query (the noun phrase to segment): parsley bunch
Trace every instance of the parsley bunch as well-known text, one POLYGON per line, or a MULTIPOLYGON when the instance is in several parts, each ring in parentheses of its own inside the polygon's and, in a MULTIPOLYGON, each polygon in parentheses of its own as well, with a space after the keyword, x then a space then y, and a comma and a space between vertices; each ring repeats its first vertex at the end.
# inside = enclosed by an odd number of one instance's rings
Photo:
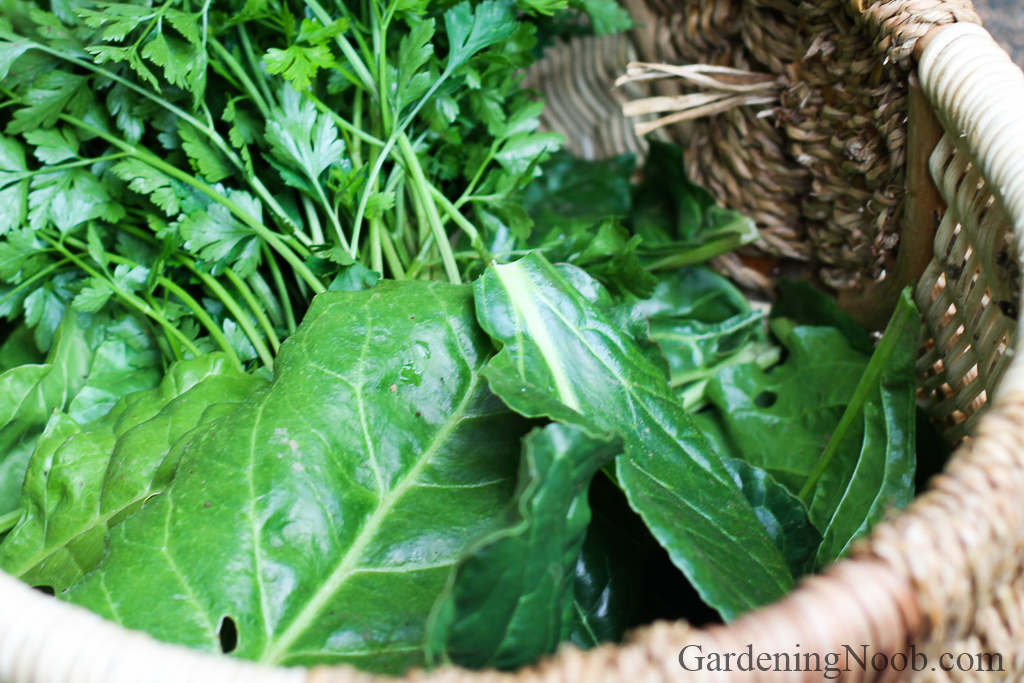
MULTIPOLYGON (((151 3, 88 2, 40 4, 7 0, 0 15, 0 265, 0 315, 14 322, 23 314, 43 352, 69 307, 80 313, 131 314, 152 328, 165 362, 222 349, 239 368, 257 361, 269 369, 282 339, 294 330, 312 296, 329 288, 356 288, 379 277, 444 279, 459 283, 532 227, 517 197, 561 138, 537 131, 542 104, 519 86, 519 72, 531 63, 538 22, 569 7, 565 0, 498 0, 452 5, 425 0, 295 1, 168 0, 151 3)), ((629 21, 612 0, 593 0, 575 7, 591 11, 600 30, 620 28, 629 21)))

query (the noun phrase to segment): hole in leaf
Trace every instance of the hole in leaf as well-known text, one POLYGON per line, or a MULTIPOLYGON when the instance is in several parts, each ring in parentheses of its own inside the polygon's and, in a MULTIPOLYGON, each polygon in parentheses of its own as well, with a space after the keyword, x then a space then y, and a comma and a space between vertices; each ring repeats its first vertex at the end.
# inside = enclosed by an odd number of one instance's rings
POLYGON ((238 642, 238 633, 235 621, 229 616, 225 616, 221 622, 218 634, 222 653, 228 654, 236 649, 238 642))
POLYGON ((40 585, 38 586, 34 586, 33 588, 38 591, 49 596, 55 596, 55 590, 52 586, 46 585, 40 585))
POLYGON ((755 405, 761 408, 769 408, 775 404, 779 396, 775 392, 769 391, 763 391, 754 398, 755 405))

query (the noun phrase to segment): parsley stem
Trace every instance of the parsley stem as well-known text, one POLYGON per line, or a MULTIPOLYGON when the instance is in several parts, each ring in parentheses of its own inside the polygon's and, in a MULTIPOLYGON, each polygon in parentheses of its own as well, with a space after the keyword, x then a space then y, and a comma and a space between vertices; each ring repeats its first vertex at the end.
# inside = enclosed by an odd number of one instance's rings
POLYGON ((406 279, 406 275, 400 259, 398 255, 389 232, 386 228, 381 231, 381 240, 385 259, 386 259, 393 279, 398 280, 402 280, 406 279))
MULTIPOLYGON (((179 298, 188 307, 237 366, 239 370, 243 370, 242 364, 222 329, 203 307, 186 291, 176 283, 164 276, 158 275, 156 280, 165 290, 179 298)), ((119 255, 107 252, 104 257, 112 263, 126 265, 132 267, 140 265, 134 261, 119 255)), ((189 268, 209 285, 211 280, 215 287, 227 295, 222 286, 213 279, 195 269, 189 268)), ((88 245, 73 237, 67 236, 63 241, 79 249, 87 249, 88 245)), ((215 292, 228 309, 234 311, 228 301, 215 288, 215 292)), ((231 301, 237 311, 236 315, 243 315, 235 302, 231 301)))
MULTIPOLYGON (((243 328, 263 362, 272 370, 272 356, 265 348, 262 339, 248 321, 248 316, 230 293, 213 277, 199 268, 195 260, 178 252, 173 257, 173 263, 184 267, 201 280, 235 316, 239 325, 243 328), (264 352, 260 352, 260 347, 264 347, 264 352), (269 365, 267 359, 271 360, 269 365)), ((263 308, 256 300, 251 290, 241 277, 232 268, 224 268, 224 274, 236 287, 267 334, 267 338, 275 353, 280 345, 280 341, 272 325, 264 313, 263 308)), ((130 225, 120 224, 120 229, 151 244, 158 245, 159 243, 152 235, 130 225)), ((69 243, 74 238, 68 238, 69 243)))
POLYGON ((24 512, 22 508, 18 508, 18 509, 6 514, 0 516, 0 534, 4 534, 14 528, 19 523, 24 512))
POLYGON ((436 204, 433 200, 430 191, 430 183, 426 180, 423 170, 407 137, 403 135, 399 138, 398 143, 405 160, 405 167, 415 193, 419 199, 438 247, 447 276, 453 284, 461 284, 461 279, 451 246, 448 241, 436 204))
POLYGON ((49 276, 50 274, 71 262, 69 259, 65 258, 41 270, 13 288, 12 290, 0 298, 0 305, 2 305, 38 280, 49 276))
POLYGON ((90 266, 60 243, 44 233, 39 232, 39 235, 65 256, 69 260, 89 275, 103 281, 124 301, 132 307, 157 322, 169 336, 172 336, 191 353, 196 356, 201 355, 201 351, 176 327, 168 321, 162 313, 137 296, 121 288, 108 277, 90 266))
MULTIPOLYGON (((263 308, 256 299, 253 292, 241 277, 231 269, 226 269, 225 274, 232 283, 233 283, 240 293, 266 334, 269 343, 274 353, 278 351, 280 347, 280 340, 273 326, 264 311, 263 308)), ((267 366, 272 368, 272 364, 267 366)))
MULTIPOLYGON (((315 294, 327 290, 322 283, 281 239, 278 235, 258 221, 229 198, 222 195, 205 183, 171 165, 145 149, 136 147, 86 122, 66 114, 61 114, 60 118, 76 126, 93 133, 158 170, 195 188, 214 201, 223 205, 237 218, 248 226, 286 260, 307 283, 315 294)), ((310 254, 303 246, 304 255, 310 254)))
POLYGON ((274 100, 267 84, 265 75, 259 66, 259 62, 256 58, 248 33, 245 29, 244 24, 239 24, 238 31, 242 44, 244 54, 252 70, 257 77, 256 82, 262 93, 266 103, 274 100))
POLYGON ((470 239, 472 245, 477 251, 484 263, 489 263, 493 257, 489 252, 483 242, 475 226, 434 186, 430 184, 429 189, 432 195, 454 222, 457 225, 465 232, 470 239))
POLYGON ((349 244, 345 236, 336 212, 330 205, 323 190, 318 178, 309 176, 317 193, 317 198, 323 209, 327 215, 334 229, 338 242, 342 249, 349 251, 349 244))
POLYGON ((243 68, 229 51, 214 37, 209 37, 209 43, 223 60, 238 79, 265 119, 271 118, 269 105, 243 68))
POLYGON ((896 310, 870 360, 838 424, 815 467, 797 495, 805 504, 810 505, 818 482, 833 460, 847 433, 862 413, 865 403, 878 387, 882 375, 899 344, 902 330, 916 314, 914 307, 900 306, 896 310))
POLYGON ((313 243, 319 245, 324 244, 324 237, 321 225, 315 208, 311 200, 306 194, 302 194, 301 199, 309 227, 313 243))
MULTIPOLYGON (((237 323, 249 339, 263 364, 269 369, 273 370, 273 356, 251 322, 247 314, 225 288, 214 277, 202 272, 194 263, 181 259, 182 264, 199 278, 217 297, 233 315, 237 323)), ((237 287, 240 283, 244 285, 233 271, 227 271, 227 276, 237 287)), ((245 297, 240 287, 239 292, 245 297)), ((257 307, 250 305, 256 311, 257 307)))
POLYGON ((121 153, 106 155, 98 157, 44 167, 33 171, 16 172, 17 177, 11 182, 18 182, 25 179, 33 177, 91 165, 98 163, 124 158, 130 156, 128 153, 121 152, 121 153))
POLYGON ((289 335, 294 333, 297 328, 296 320, 291 302, 290 295, 285 283, 280 267, 268 245, 263 244, 262 249, 264 253, 264 260, 270 266, 271 275, 278 293, 278 297, 282 306, 289 335))
MULTIPOLYGON (((339 34, 335 37, 335 41, 349 62, 366 89, 375 97, 378 93, 375 81, 370 71, 349 42, 344 36, 339 34)), ((322 24, 326 26, 332 24, 332 18, 316 0, 305 0, 305 4, 315 13, 322 24)))

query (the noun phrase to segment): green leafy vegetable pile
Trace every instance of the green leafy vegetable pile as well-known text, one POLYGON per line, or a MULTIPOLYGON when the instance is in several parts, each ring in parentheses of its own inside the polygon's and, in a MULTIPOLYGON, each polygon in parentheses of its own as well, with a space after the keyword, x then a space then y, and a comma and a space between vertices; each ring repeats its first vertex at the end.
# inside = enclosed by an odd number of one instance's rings
POLYGON ((889 509, 909 502, 915 483, 917 311, 907 293, 878 343, 807 284, 783 282, 770 313, 702 264, 758 237, 751 220, 722 208, 685 177, 680 150, 653 142, 636 184, 632 156, 585 163, 558 151, 560 136, 538 131, 542 103, 518 85, 538 39, 588 25, 597 32, 625 29, 629 18, 612 0, 485 0, 481 2, 270 0, 132 3, 0 2, 0 317, 0 568, 63 599, 167 641, 273 664, 348 663, 380 673, 443 664, 514 669, 570 643, 590 648, 652 618, 694 616, 664 596, 687 590, 725 619, 782 597, 800 577, 840 558, 889 509))

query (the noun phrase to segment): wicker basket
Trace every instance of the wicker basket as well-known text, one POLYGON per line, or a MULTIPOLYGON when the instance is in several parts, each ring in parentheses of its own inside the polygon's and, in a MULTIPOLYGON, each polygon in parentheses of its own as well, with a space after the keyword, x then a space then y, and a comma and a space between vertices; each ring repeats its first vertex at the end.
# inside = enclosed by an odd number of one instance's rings
MULTIPOLYGON (((483 683, 489 681, 613 683, 713 680, 821 680, 822 672, 683 672, 677 656, 688 643, 721 652, 828 652, 869 645, 872 653, 924 653, 930 663, 919 673, 853 668, 842 680, 1021 680, 1024 675, 1024 399, 1024 359, 1015 359, 1020 264, 1024 253, 1024 75, 981 27, 969 3, 958 0, 823 1, 743 0, 629 0, 638 25, 634 47, 599 48, 594 54, 672 63, 716 65, 770 75, 772 104, 743 102, 709 118, 678 116, 689 123, 672 133, 694 149, 690 171, 729 203, 749 210, 764 230, 761 252, 807 262, 864 321, 883 317, 901 283, 917 281, 917 299, 926 319, 920 360, 921 396, 961 446, 944 474, 904 512, 877 528, 868 541, 822 576, 810 578, 788 598, 728 625, 697 631, 682 623, 660 623, 637 632, 627 644, 581 652, 570 647, 540 666, 513 674, 448 670, 411 674, 408 680, 483 683), (945 671, 937 666, 943 653, 1000 653, 1005 674, 945 671)), ((41 594, 0 573, 0 683, 274 682, 345 683, 382 680, 347 668, 273 669, 159 643, 41 594)), ((626 126, 593 115, 575 118, 592 148, 643 150, 626 126)), ((691 81, 659 81, 661 97, 693 93, 691 81)), ((573 112, 554 101, 548 123, 573 127, 573 112)), ((616 96, 603 84, 604 100, 628 99, 636 93, 616 96)))

